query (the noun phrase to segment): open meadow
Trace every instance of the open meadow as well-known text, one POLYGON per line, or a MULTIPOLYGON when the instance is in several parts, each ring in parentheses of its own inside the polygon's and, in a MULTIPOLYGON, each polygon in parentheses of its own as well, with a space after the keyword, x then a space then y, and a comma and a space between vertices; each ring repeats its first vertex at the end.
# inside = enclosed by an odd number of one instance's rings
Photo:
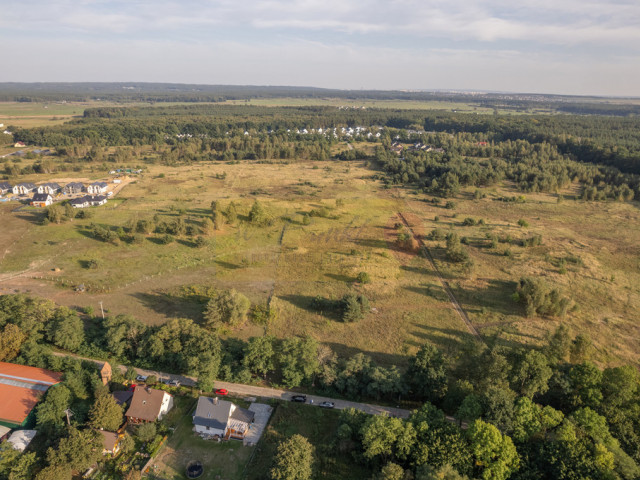
MULTIPOLYGON (((607 363, 621 358, 638 364, 638 328, 632 316, 640 305, 638 266, 639 211, 636 203, 590 203, 572 199, 574 192, 567 188, 564 202, 549 194, 526 194, 524 203, 504 202, 499 198, 518 194, 508 183, 485 191, 485 198, 475 199, 471 191, 462 192, 451 210, 407 189, 387 189, 371 177, 374 172, 363 162, 323 162, 304 161, 291 163, 198 163, 181 167, 151 166, 104 206, 92 208, 93 217, 59 224, 40 225, 44 211, 31 207, 16 208, 14 201, 0 207, 0 293, 27 291, 70 306, 99 308, 100 301, 110 314, 131 314, 148 324, 160 324, 175 316, 201 321, 204 306, 190 292, 204 288, 233 288, 245 294, 256 305, 270 304, 279 314, 267 325, 248 324, 225 331, 226 335, 246 339, 266 332, 279 337, 308 334, 345 356, 364 351, 383 364, 401 364, 427 340, 451 355, 471 333, 454 309, 427 259, 416 251, 407 253, 396 246, 400 211, 412 224, 413 232, 425 240, 447 282, 483 339, 511 344, 539 344, 561 321, 577 332, 589 332, 597 347, 597 359, 607 363), (93 223, 116 230, 140 219, 182 220, 198 228, 211 213, 211 201, 217 201, 223 210, 233 201, 237 206, 238 221, 224 225, 207 237, 205 247, 196 247, 194 237, 180 237, 165 245, 157 234, 146 234, 140 243, 122 241, 115 244, 94 239, 89 230, 93 223), (511 299, 519 279, 527 275, 541 276, 562 287, 577 305, 564 320, 525 317, 524 308, 511 299), (313 305, 316 297, 336 300, 351 291, 367 295, 373 311, 358 323, 343 323, 331 312, 321 312, 313 305), (464 237, 475 266, 463 270, 444 260, 444 241, 429 240, 429 233, 435 228, 464 237), (271 226, 257 227, 248 222, 248 213, 257 198, 276 220, 271 226), (519 240, 539 233, 543 245, 523 248, 519 240), (372 283, 360 284, 355 281, 361 271, 369 274, 372 283), (485 220, 481 225, 463 226, 466 217, 485 220), (501 241, 493 248, 486 236, 495 234, 501 241), (74 290, 79 284, 87 289, 83 294, 74 290), (526 219, 528 227, 518 226, 519 219, 526 219)), ((56 180, 56 175, 27 177, 33 181, 56 180)))

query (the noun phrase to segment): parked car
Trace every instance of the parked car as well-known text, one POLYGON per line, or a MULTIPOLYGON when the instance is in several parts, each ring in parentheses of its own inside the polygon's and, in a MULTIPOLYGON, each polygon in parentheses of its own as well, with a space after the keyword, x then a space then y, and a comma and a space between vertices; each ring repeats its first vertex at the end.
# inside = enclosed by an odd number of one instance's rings
POLYGON ((166 384, 173 387, 179 387, 181 384, 181 382, 177 380, 171 380, 166 384))
POLYGON ((335 403, 333 402, 326 401, 318 404, 319 407, 326 408, 333 408, 335 407, 335 403))
POLYGON ((306 395, 294 395, 291 397, 291 401, 294 402, 306 403, 307 398, 306 395))
POLYGON ((225 396, 229 393, 227 389, 216 389, 214 392, 216 395, 225 396))
POLYGON ((139 375, 136 377, 136 381, 141 382, 145 382, 149 376, 139 375))

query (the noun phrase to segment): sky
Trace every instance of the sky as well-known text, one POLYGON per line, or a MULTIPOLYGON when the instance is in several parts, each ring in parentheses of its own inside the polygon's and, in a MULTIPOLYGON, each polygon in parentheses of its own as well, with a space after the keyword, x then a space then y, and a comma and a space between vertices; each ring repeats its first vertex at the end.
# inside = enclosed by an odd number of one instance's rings
POLYGON ((345 89, 395 89, 497 91, 593 95, 640 96, 640 0, 234 0, 202 1, 189 0, 0 0, 0 45, 4 51, 0 82, 92 81, 173 82, 177 83, 310 86, 345 89))

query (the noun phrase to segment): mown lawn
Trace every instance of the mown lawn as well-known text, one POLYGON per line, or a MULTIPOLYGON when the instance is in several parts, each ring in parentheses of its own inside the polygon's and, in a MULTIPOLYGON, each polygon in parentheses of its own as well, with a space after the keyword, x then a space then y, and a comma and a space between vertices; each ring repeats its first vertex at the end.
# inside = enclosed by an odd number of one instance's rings
POLYGON ((174 432, 169 438, 166 445, 159 454, 155 463, 158 467, 151 470, 159 478, 174 480, 186 479, 185 470, 188 463, 194 459, 202 462, 204 469, 204 474, 201 478, 205 480, 241 480, 247 463, 255 447, 244 447, 241 441, 216 442, 209 440, 203 440, 192 431, 193 426, 191 414, 195 405, 195 399, 186 397, 176 397, 177 404, 175 409, 166 419, 169 424, 175 424, 176 428, 174 432))
POLYGON ((254 448, 257 448, 256 454, 248 466, 246 480, 268 480, 274 457, 279 443, 295 434, 299 434, 307 438, 315 448, 314 479, 341 480, 347 479, 352 480, 367 479, 371 478, 372 472, 364 467, 354 463, 352 459, 340 454, 334 446, 334 442, 339 424, 339 411, 327 410, 308 405, 291 403, 280 403, 276 408, 259 444, 254 448))

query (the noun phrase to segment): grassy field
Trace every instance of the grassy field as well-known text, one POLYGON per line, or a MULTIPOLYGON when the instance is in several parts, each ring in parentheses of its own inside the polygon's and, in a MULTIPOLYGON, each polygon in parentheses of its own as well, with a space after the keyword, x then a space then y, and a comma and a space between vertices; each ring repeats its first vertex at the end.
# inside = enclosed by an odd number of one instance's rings
MULTIPOLYGON (((640 216, 637 203, 591 203, 574 200, 575 188, 563 192, 565 200, 559 203, 556 195, 530 194, 522 204, 499 201, 502 196, 520 195, 509 183, 484 191, 486 198, 475 200, 471 189, 461 193, 453 210, 425 201, 425 196, 406 189, 385 189, 371 178, 373 171, 362 162, 303 162, 287 164, 265 164, 245 162, 241 164, 205 163, 179 167, 152 166, 106 205, 92 209, 94 217, 55 225, 41 226, 42 210, 10 203, 0 206, 0 294, 27 290, 65 305, 98 308, 101 301, 110 314, 130 313, 149 324, 159 324, 174 316, 200 320, 203 306, 184 296, 184 287, 197 286, 238 289, 255 304, 265 304, 270 298, 279 314, 266 328, 248 323, 227 334, 244 339, 267 332, 279 337, 308 334, 346 356, 365 351, 382 364, 404 365, 408 356, 427 340, 452 355, 470 333, 455 312, 427 260, 416 254, 399 251, 395 246, 397 212, 411 216, 415 233, 425 236, 436 227, 468 238, 468 249, 475 265, 470 271, 460 271, 444 259, 443 242, 427 241, 440 268, 471 319, 486 340, 512 344, 537 344, 562 321, 575 332, 589 332, 597 348, 596 359, 606 364, 621 359, 639 364, 638 329, 633 317, 640 306, 639 245, 640 216), (208 238, 205 248, 196 248, 192 238, 182 237, 167 246, 159 243, 157 234, 148 235, 141 244, 122 242, 117 245, 92 239, 89 228, 91 222, 116 228, 134 220, 154 217, 169 221, 181 216, 187 224, 199 226, 209 214, 211 201, 219 201, 223 209, 233 200, 238 206, 239 220, 233 225, 225 225, 208 238), (525 317, 523 307, 510 300, 518 280, 525 275, 541 276, 568 292, 578 307, 563 320, 525 317), (350 291, 366 293, 374 310, 362 322, 347 324, 311 308, 315 296, 337 299, 350 291), (258 228, 246 220, 255 198, 277 219, 271 227, 258 228), (519 240, 535 234, 543 235, 542 246, 522 247, 519 240), (358 272, 367 272, 373 280, 369 285, 354 284, 358 272), (490 249, 487 234, 512 239, 490 249), (302 214, 326 208, 326 217, 314 216, 307 225, 302 214), (484 219, 484 225, 462 226, 464 218, 484 219), (87 287, 86 294, 73 291, 81 283, 87 287), (530 226, 520 227, 517 220, 525 219, 530 226), (94 259, 98 268, 87 268, 94 259)), ((69 173, 21 177, 20 181, 70 180, 69 173)), ((85 178, 104 178, 104 172, 96 171, 85 178)))
POLYGON ((257 447, 257 451, 247 469, 246 480, 265 480, 269 478, 269 472, 279 443, 295 434, 299 434, 305 437, 315 447, 316 459, 314 467, 314 479, 322 479, 333 480, 346 479, 355 480, 371 478, 372 472, 360 465, 356 464, 336 450, 334 443, 339 425, 339 411, 325 410, 313 406, 290 403, 282 403, 277 406, 260 442, 257 447))

